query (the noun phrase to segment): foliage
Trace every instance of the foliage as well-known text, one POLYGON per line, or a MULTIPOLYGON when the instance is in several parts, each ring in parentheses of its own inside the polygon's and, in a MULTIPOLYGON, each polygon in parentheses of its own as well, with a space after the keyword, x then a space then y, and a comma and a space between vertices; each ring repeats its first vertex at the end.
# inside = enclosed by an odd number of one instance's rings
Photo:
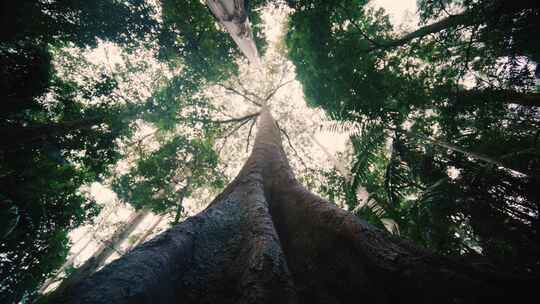
POLYGON ((0 97, 2 101, 0 112, 0 183, 2 201, 7 201, 17 209, 17 220, 14 229, 2 239, 0 244, 1 302, 12 303, 21 300, 32 301, 36 289, 46 277, 62 264, 69 249, 67 232, 95 217, 99 210, 98 205, 83 192, 81 187, 106 176, 110 166, 118 160, 117 141, 131 135, 130 122, 126 118, 138 111, 130 105, 118 102, 118 98, 111 98, 112 92, 118 89, 118 82, 104 72, 93 75, 71 75, 67 77, 58 71, 68 67, 54 65, 61 59, 69 57, 71 66, 89 65, 79 56, 64 50, 65 46, 96 47, 100 41, 112 41, 130 48, 145 38, 157 27, 152 8, 144 1, 26 1, 8 1, 2 4, 0 42, 0 97))
POLYGON ((3 2, 2 8, 0 41, 4 43, 18 43, 22 41, 39 42, 43 44, 71 42, 80 47, 96 47, 99 39, 125 44, 144 39, 148 34, 156 30, 157 22, 153 17, 155 13, 152 6, 143 0, 133 0, 121 1, 109 0, 89 1, 67 0, 45 1, 22 0, 3 2))
POLYGON ((290 59, 294 62, 307 99, 312 105, 322 107, 334 118, 342 121, 352 135, 355 157, 352 165, 353 181, 336 180, 336 186, 326 187, 328 192, 340 190, 347 194, 344 199, 352 210, 358 211, 361 216, 382 227, 382 219, 389 218, 396 222, 402 235, 445 254, 483 255, 501 266, 516 267, 523 271, 532 271, 538 267, 538 233, 539 200, 531 189, 538 183, 538 165, 539 157, 536 138, 538 127, 538 104, 526 102, 533 88, 533 60, 537 60, 537 42, 521 38, 538 31, 539 9, 533 2, 481 1, 419 1, 422 27, 405 35, 395 34, 384 12, 368 7, 365 1, 327 1, 307 0, 291 3, 293 9, 286 39, 290 59), (359 201, 356 192, 361 185, 371 195, 368 201, 359 201), (458 17, 449 16, 448 11, 457 13, 458 17))
POLYGON ((163 25, 159 34, 160 58, 168 60, 174 66, 182 66, 191 73, 212 81, 225 79, 238 70, 234 59, 240 54, 233 41, 228 37, 228 33, 220 29, 217 22, 208 10, 203 2, 196 0, 182 1, 166 0, 161 2, 163 25))
POLYGON ((190 196, 193 190, 203 186, 219 188, 223 187, 224 182, 220 173, 216 171, 218 161, 218 157, 213 148, 212 142, 208 140, 190 139, 180 135, 172 138, 160 146, 158 150, 148 153, 144 153, 139 159, 134 167, 129 172, 118 177, 113 184, 113 190, 123 199, 138 208, 147 208, 157 213, 182 212, 182 200, 190 196))

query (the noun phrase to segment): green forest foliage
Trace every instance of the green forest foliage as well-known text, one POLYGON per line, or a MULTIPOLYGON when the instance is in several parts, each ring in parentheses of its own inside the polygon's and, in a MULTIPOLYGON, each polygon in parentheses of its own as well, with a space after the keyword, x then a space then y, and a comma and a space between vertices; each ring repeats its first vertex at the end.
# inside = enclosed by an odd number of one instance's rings
POLYGON ((344 201, 363 218, 383 227, 382 219, 391 219, 399 225, 399 234, 442 253, 483 257, 497 265, 528 272, 535 272, 540 268, 539 223, 539 197, 535 189, 539 184, 539 97, 534 88, 534 69, 538 60, 539 40, 531 37, 540 30, 540 8, 537 1, 419 1, 420 28, 406 34, 395 33, 384 10, 371 8, 366 1, 327 1, 308 0, 293 2, 286 42, 309 104, 323 108, 334 118, 343 122, 332 130, 350 132, 355 154, 351 164, 353 179, 349 182, 331 172, 325 173, 336 183, 323 189, 328 194, 338 192, 344 201), (363 186, 371 196, 368 203, 360 202, 356 194, 358 186, 363 186), (448 169, 458 173, 456 178, 449 178, 448 169))
MULTIPOLYGON (((350 133, 352 146, 351 179, 331 171, 323 172, 326 182, 313 182, 327 196, 380 228, 396 223, 391 231, 442 254, 456 254, 508 269, 533 273, 540 270, 539 201, 540 150, 538 144, 540 125, 540 93, 535 90, 534 74, 540 60, 540 39, 533 36, 540 31, 540 4, 534 0, 418 0, 420 25, 409 33, 397 33, 384 10, 371 7, 367 0, 299 0, 286 2, 292 10, 285 39, 288 53, 310 106, 323 108, 337 122, 332 131, 350 133), (361 187, 370 195, 367 199, 358 194, 361 187)), ((182 202, 201 187, 221 188, 227 180, 218 169, 219 157, 214 148, 216 140, 227 129, 211 119, 219 109, 199 93, 205 85, 226 80, 238 73, 239 50, 202 1, 159 0, 157 8, 145 0, 44 1, 20 0, 0 3, 0 253, 0 303, 32 302, 38 287, 62 265, 69 250, 68 232, 95 219, 101 207, 82 189, 94 181, 109 181, 120 199, 138 209, 173 214, 177 222, 184 211, 182 202), (145 98, 138 92, 122 95, 124 88, 137 85, 131 77, 134 73, 150 74, 150 64, 135 63, 122 70, 94 68, 81 54, 105 43, 112 43, 126 54, 152 53, 165 67, 145 98), (145 149, 136 134, 142 124, 152 131, 148 139, 156 144, 154 149, 145 149), (129 159, 131 166, 123 172, 113 170, 120 159, 129 159)), ((259 53, 266 47, 261 18, 261 8, 266 5, 280 5, 281 1, 259 0, 246 3, 259 53)))
POLYGON ((158 9, 145 0, 53 1, 6 1, 1 4, 0 60, 0 197, 2 225, 0 247, 0 303, 14 303, 20 300, 31 301, 41 283, 63 263, 70 247, 66 233, 81 225, 91 222, 101 208, 83 189, 92 182, 113 178, 124 182, 120 197, 138 208, 144 207, 160 212, 170 212, 182 206, 172 198, 172 189, 161 199, 148 200, 142 193, 155 186, 163 168, 170 172, 192 170, 191 187, 183 193, 185 197, 202 184, 221 187, 223 182, 215 172, 217 156, 212 147, 212 139, 217 129, 211 126, 198 133, 199 139, 175 134, 175 129, 181 122, 190 127, 207 118, 212 107, 196 96, 201 86, 209 82, 223 79, 235 73, 239 52, 227 33, 217 27, 214 18, 200 1, 163 1, 158 9), (143 72, 148 66, 136 64, 120 72, 96 69, 90 74, 80 74, 84 68, 93 68, 79 52, 97 47, 104 42, 113 43, 126 53, 159 49, 155 56, 177 71, 170 80, 162 81, 149 98, 136 99, 136 94, 122 95, 121 89, 133 84, 118 83, 130 78, 130 73, 143 72), (141 122, 154 127, 166 139, 159 150, 138 155, 135 166, 126 176, 116 177, 111 170, 120 159, 127 157, 122 148, 133 136, 141 122), (135 183, 127 177, 145 178, 145 183, 135 183), (193 157, 190 161, 180 158, 189 154, 193 157), (195 109, 187 113, 184 108, 195 109))
POLYGON ((143 155, 132 169, 127 173, 118 177, 113 184, 113 190, 124 200, 129 202, 137 208, 146 208, 160 214, 168 212, 172 212, 177 223, 183 211, 182 201, 191 195, 194 190, 204 186, 220 189, 224 186, 223 177, 218 170, 218 156, 214 150, 212 141, 190 140, 180 135, 167 141, 157 150, 147 155, 143 155))
POLYGON ((161 59, 169 61, 175 66, 182 66, 189 69, 191 73, 203 76, 210 80, 222 80, 234 73, 236 65, 234 59, 241 54, 227 32, 221 31, 217 28, 215 17, 209 13, 205 3, 197 0, 182 1, 166 0, 162 2, 162 11, 163 24, 158 37, 160 50, 159 54, 161 59))
POLYGON ((90 106, 91 101, 110 94, 117 84, 108 75, 86 80, 85 86, 59 78, 51 62, 63 46, 96 47, 99 39, 128 46, 138 39, 143 39, 158 25, 152 17, 152 9, 143 1, 134 0, 121 3, 114 1, 8 1, 2 4, 0 51, 0 97, 2 101, 0 112, 0 181, 2 210, 14 210, 8 215, 11 228, 7 226, 0 245, 1 259, 1 302, 10 303, 28 297, 46 276, 62 264, 69 249, 67 232, 92 218, 99 212, 99 207, 81 191, 81 186, 100 178, 107 173, 107 167, 117 161, 120 155, 115 149, 115 139, 130 135, 129 125, 120 118, 131 109, 112 100, 90 106))

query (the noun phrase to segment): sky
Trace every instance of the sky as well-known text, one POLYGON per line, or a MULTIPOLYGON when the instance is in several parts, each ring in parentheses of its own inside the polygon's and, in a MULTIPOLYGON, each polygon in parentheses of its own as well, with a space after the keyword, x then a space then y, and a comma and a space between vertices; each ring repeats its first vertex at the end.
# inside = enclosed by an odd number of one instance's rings
POLYGON ((372 0, 372 5, 382 7, 388 12, 391 17, 391 21, 394 25, 398 25, 406 21, 411 17, 410 14, 416 14, 416 0, 372 0))
MULTIPOLYGON (((94 183, 86 190, 105 208, 95 222, 104 227, 87 226, 78 228, 70 233, 70 238, 74 244, 71 249, 70 255, 84 248, 83 253, 75 260, 75 265, 79 265, 93 255, 98 246, 101 239, 106 239, 115 226, 128 218, 134 212, 132 208, 119 205, 115 195, 108 187, 98 183, 94 183), (96 228, 110 227, 103 229, 96 228)), ((306 135, 299 142, 301 146, 308 146, 310 151, 301 152, 310 155, 312 160, 327 166, 332 162, 326 154, 328 152, 335 156, 337 152, 344 151, 349 137, 345 134, 338 134, 318 129, 312 134, 315 140, 306 135), (319 144, 325 148, 327 152, 322 151, 319 144)), ((324 114, 320 111, 308 108, 305 103, 300 82, 294 81, 284 89, 280 90, 275 96, 276 100, 283 99, 294 100, 290 108, 282 109, 274 114, 277 118, 286 117, 287 112, 308 113, 309 118, 304 127, 311 128, 324 120, 324 114)), ((382 7, 390 14, 392 23, 398 28, 403 28, 398 25, 404 24, 408 27, 413 27, 417 19, 413 16, 416 11, 416 0, 373 0, 371 4, 376 7, 382 7)), ((276 45, 283 33, 283 11, 266 14, 268 18, 266 32, 270 45, 276 45)), ((99 48, 88 56, 91 61, 99 62, 100 60, 109 64, 115 64, 119 57, 114 48, 99 48)), ((157 216, 153 215, 146 218, 135 233, 139 233, 148 227, 156 220, 157 216)), ((285 79, 295 79, 294 69, 291 69, 285 79)), ((161 229, 166 229, 166 221, 162 221, 161 229)), ((287 151, 291 159, 291 151, 287 151)), ((301 123, 297 119, 295 123, 301 123)), ((196 212, 196 207, 192 212, 196 212)), ((240 164, 244 161, 240 160, 240 164)))

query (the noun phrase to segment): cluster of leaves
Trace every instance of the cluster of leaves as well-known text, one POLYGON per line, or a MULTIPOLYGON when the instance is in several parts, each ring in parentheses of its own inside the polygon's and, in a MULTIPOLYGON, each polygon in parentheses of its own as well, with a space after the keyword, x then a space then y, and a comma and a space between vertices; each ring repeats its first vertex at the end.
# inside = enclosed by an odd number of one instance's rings
POLYGON ((169 140, 160 146, 158 150, 142 155, 137 162, 135 166, 131 168, 129 172, 118 177, 113 184, 113 190, 124 200, 131 203, 136 208, 146 208, 160 214, 174 212, 177 223, 183 209, 182 201, 191 195, 194 190, 201 187, 207 187, 222 188, 224 183, 221 175, 217 170, 218 166, 218 156, 213 148, 213 144, 210 140, 189 139, 181 135, 169 140))
MULTIPOLYGON (((538 40, 525 38, 540 30, 540 8, 535 1, 419 1, 422 27, 405 35, 395 34, 384 11, 367 6, 367 0, 329 1, 307 0, 294 2, 286 40, 290 58, 296 65, 299 79, 303 84, 306 97, 312 105, 322 107, 334 118, 344 122, 355 136, 352 141, 355 155, 352 165, 352 181, 334 178, 337 187, 345 193, 343 200, 363 217, 382 227, 386 218, 398 224, 400 234, 442 253, 475 255, 479 254, 502 266, 515 267, 527 271, 535 271, 540 266, 538 232, 540 201, 533 188, 538 184, 540 155, 537 143, 539 124, 539 96, 534 90, 534 62, 538 62, 538 40), (360 186, 367 190, 370 199, 359 199, 357 193, 360 186)), ((336 191, 331 186, 325 192, 336 191)))
MULTIPOLYGON (((117 140, 131 135, 130 122, 124 118, 135 112, 134 108, 109 96, 119 86, 113 77, 104 73, 77 81, 62 77, 53 62, 70 54, 64 51, 65 47, 93 48, 101 40, 119 43, 128 48, 145 39, 157 26, 151 7, 143 0, 115 1, 110 0, 96 1, 23 1, 6 1, 2 4, 0 40, 0 135, 0 201, 2 215, 10 225, 4 228, 0 245, 0 302, 8 303, 32 299, 36 288, 50 273, 61 265, 69 249, 67 234, 70 230, 88 221, 98 213, 99 207, 80 187, 106 176, 109 166, 115 163, 120 155, 115 147, 117 140)), ((82 57, 72 56, 71 65, 84 65, 82 57)))
POLYGON ((217 21, 209 11, 204 2, 196 0, 183 1, 167 0, 161 2, 163 25, 159 35, 160 58, 166 60, 173 65, 190 69, 190 73, 198 74, 210 81, 222 80, 235 73, 237 69, 235 61, 239 54, 238 49, 225 31, 221 30, 217 21))

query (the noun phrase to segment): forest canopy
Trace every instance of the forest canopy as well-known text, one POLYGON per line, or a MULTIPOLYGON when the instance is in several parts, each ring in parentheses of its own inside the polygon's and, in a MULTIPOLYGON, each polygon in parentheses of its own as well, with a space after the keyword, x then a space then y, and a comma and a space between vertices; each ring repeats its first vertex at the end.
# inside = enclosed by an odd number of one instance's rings
MULTIPOLYGON (((325 198, 337 209, 381 233, 381 240, 403 239, 438 256, 484 267, 481 275, 492 271, 523 280, 537 278, 540 271, 540 145, 540 2, 533 0, 416 0, 415 21, 399 26, 377 1, 359 0, 204 0, 102 0, 88 1, 62 0, 40 1, 3 1, 0 9, 0 303, 53 303, 90 279, 112 260, 129 256, 160 231, 180 231, 215 209, 224 214, 249 214, 237 222, 265 226, 251 218, 263 196, 285 253, 276 257, 276 264, 292 270, 298 297, 307 301, 334 295, 305 291, 324 287, 307 276, 309 266, 299 265, 298 247, 331 252, 349 261, 350 239, 333 240, 330 235, 312 236, 288 217, 276 198, 296 200, 294 194, 273 193, 287 180, 325 198), (234 194, 249 168, 261 174, 262 189, 244 190, 255 195, 256 204, 243 211, 225 198, 234 194), (284 172, 261 166, 256 154, 270 139, 280 138, 280 153, 260 158, 270 163, 278 157, 284 172), (96 184, 110 192, 111 200, 100 200, 96 184), (266 185, 267 176, 283 177, 266 185), (289 234, 282 226, 303 232, 289 234)), ((222 241, 213 230, 204 230, 209 236, 202 247, 222 241)), ((354 289, 359 278, 342 278, 354 289)), ((323 259, 316 254, 306 259, 314 263, 323 259)), ((230 238, 231 248, 236 248, 236 238, 230 238)), ((306 214, 305 225, 313 224, 306 214)), ((196 299, 194 290, 187 298, 196 299)))

